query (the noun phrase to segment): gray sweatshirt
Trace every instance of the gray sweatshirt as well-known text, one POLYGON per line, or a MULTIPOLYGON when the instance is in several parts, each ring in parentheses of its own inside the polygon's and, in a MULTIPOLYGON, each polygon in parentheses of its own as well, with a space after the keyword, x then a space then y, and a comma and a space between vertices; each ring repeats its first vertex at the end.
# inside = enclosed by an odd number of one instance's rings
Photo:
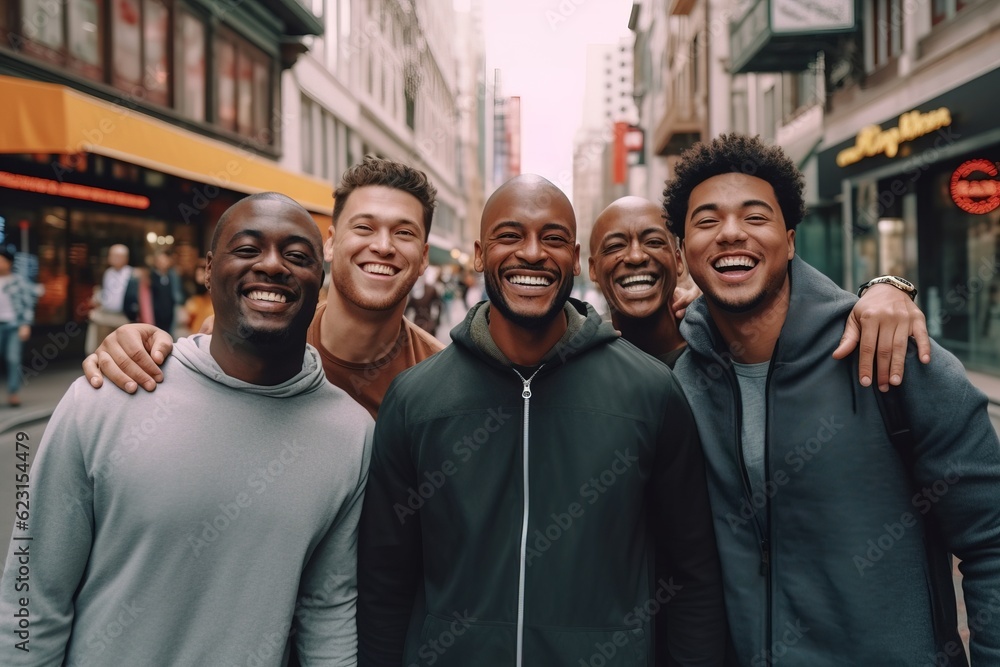
POLYGON ((107 385, 96 392, 80 377, 61 400, 42 438, 29 476, 30 512, 27 531, 15 528, 0 589, 0 661, 1 665, 261 666, 286 664, 290 642, 295 641, 303 664, 356 665, 356 536, 370 454, 372 419, 363 408, 326 381, 316 349, 308 347, 300 374, 272 388, 253 385, 226 376, 210 355, 208 335, 179 340, 163 368, 168 380, 151 393, 127 394, 107 385))

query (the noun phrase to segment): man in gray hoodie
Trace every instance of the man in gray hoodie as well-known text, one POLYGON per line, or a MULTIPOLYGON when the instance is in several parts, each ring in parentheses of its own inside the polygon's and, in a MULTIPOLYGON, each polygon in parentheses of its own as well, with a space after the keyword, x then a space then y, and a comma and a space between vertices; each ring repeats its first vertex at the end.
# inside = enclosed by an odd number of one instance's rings
POLYGON ((207 279, 216 313, 215 335, 181 339, 166 364, 173 380, 154 394, 129 395, 111 387, 96 391, 82 378, 73 384, 56 409, 38 449, 32 469, 19 475, 18 488, 27 509, 15 528, 0 589, 0 665, 283 665, 287 660, 292 625, 297 650, 306 664, 353 665, 356 660, 356 534, 366 476, 373 420, 356 402, 326 381, 317 351, 306 345, 306 331, 314 314, 322 278, 322 240, 308 212, 283 195, 264 193, 241 200, 220 218, 208 257, 207 279))

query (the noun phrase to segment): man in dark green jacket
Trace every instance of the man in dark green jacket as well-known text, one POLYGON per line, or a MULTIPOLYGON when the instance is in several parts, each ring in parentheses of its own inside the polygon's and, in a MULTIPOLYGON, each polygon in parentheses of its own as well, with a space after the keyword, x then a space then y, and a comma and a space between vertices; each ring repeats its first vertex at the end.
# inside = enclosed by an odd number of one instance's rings
POLYGON ((707 497, 704 463, 690 411, 671 372, 625 341, 586 304, 567 298, 580 264, 573 209, 560 191, 539 176, 520 176, 503 185, 488 201, 475 254, 476 268, 484 272, 491 304, 479 304, 452 334, 455 344, 397 377, 386 396, 379 416, 359 540, 359 631, 360 665, 511 666, 584 666, 720 665, 727 637, 718 560, 707 497))
POLYGON ((855 359, 837 360, 831 356, 855 298, 794 255, 795 227, 803 215, 802 176, 779 148, 739 135, 724 136, 685 152, 663 194, 670 228, 681 238, 690 273, 705 295, 689 307, 681 331, 689 345, 674 368, 696 415, 707 462, 712 507, 724 573, 727 609, 738 664, 753 667, 777 663, 821 667, 840 665, 965 665, 966 657, 957 629, 948 550, 962 559, 973 665, 1000 665, 1000 628, 996 616, 1000 599, 1000 443, 987 415, 985 397, 970 384, 958 359, 933 343, 930 364, 907 358, 908 381, 899 401, 912 437, 909 443, 892 442, 874 390, 861 389, 854 380, 855 359), (938 525, 944 534, 940 544, 924 545, 938 525))

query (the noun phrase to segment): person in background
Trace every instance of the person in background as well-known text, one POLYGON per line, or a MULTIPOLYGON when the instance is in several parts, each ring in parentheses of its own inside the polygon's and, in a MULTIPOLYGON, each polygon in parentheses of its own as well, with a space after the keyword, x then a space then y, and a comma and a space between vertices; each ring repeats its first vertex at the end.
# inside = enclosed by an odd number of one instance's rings
POLYGON ((126 290, 132 277, 132 268, 129 264, 129 248, 121 244, 115 244, 109 248, 107 257, 109 266, 103 274, 100 292, 93 298, 85 344, 85 352, 92 353, 101 341, 120 326, 128 323, 129 319, 124 312, 124 302, 126 290))
POLYGON ((410 292, 405 312, 409 317, 411 321, 432 336, 436 336, 437 329, 440 323, 443 309, 445 304, 439 291, 437 276, 439 271, 438 267, 428 267, 421 280, 417 281, 410 292))
POLYGON ((206 319, 214 314, 211 298, 205 282, 205 264, 203 260, 198 263, 195 271, 194 294, 188 298, 185 304, 185 310, 188 316, 187 325, 188 330, 192 333, 200 332, 206 319))
POLYGON ((173 334, 175 315, 178 307, 185 303, 185 296, 181 279, 174 267, 173 256, 168 250, 158 250, 154 255, 153 266, 150 272, 150 288, 152 296, 154 323, 157 327, 173 334))
POLYGON ((5 247, 0 247, 0 349, 6 362, 7 375, 8 404, 12 407, 20 406, 22 401, 19 394, 22 378, 21 367, 23 343, 30 338, 34 315, 36 292, 30 282, 20 274, 13 272, 14 255, 5 247))

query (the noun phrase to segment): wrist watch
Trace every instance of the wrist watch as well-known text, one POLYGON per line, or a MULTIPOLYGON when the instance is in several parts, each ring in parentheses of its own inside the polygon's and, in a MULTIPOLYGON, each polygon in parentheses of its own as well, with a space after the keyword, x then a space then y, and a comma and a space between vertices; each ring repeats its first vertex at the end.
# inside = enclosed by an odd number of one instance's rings
POLYGON ((904 292, 914 301, 917 294, 917 289, 913 283, 899 276, 890 276, 888 275, 875 278, 859 287, 857 294, 860 299, 865 290, 876 284, 888 284, 904 292))

